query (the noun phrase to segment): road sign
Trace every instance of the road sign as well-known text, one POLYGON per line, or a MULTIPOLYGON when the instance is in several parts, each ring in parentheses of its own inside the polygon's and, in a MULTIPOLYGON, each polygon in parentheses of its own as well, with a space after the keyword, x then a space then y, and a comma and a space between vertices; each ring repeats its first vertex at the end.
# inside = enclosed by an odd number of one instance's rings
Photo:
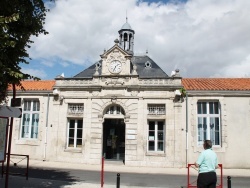
POLYGON ((12 98, 11 101, 11 107, 17 107, 21 106, 21 98, 12 98))
POLYGON ((10 117, 21 118, 22 114, 22 110, 21 108, 17 108, 13 107, 5 106, 0 105, 0 116, 3 117, 10 117))

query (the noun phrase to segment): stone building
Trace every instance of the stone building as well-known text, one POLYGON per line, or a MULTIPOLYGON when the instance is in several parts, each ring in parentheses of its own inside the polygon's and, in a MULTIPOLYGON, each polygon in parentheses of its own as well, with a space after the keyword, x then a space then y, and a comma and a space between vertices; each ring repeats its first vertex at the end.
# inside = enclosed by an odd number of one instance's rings
POLYGON ((71 78, 59 77, 52 81, 22 81, 25 91, 17 90, 17 97, 22 99, 23 114, 21 119, 15 119, 12 146, 12 153, 29 154, 32 159, 91 164, 100 164, 103 156, 105 160, 120 161, 129 166, 184 167, 189 163, 194 163, 202 149, 202 141, 207 138, 212 140, 220 162, 229 168, 250 168, 250 163, 248 159, 249 154, 250 130, 249 118, 250 114, 250 79, 246 78, 238 79, 181 78, 178 70, 174 71, 172 75, 167 75, 148 55, 138 56, 134 55, 133 49, 135 33, 127 21, 119 31, 119 40, 115 40, 114 46, 102 54, 99 61, 71 78))
POLYGON ((213 150, 217 153, 220 164, 221 163, 227 168, 250 168, 250 162, 247 158, 250 154, 249 146, 250 140, 250 78, 193 78, 182 79, 182 83, 187 92, 186 103, 186 122, 188 129, 188 150, 187 154, 189 163, 191 163, 197 156, 199 152, 203 149, 201 145, 202 140, 209 138, 213 141, 213 150))

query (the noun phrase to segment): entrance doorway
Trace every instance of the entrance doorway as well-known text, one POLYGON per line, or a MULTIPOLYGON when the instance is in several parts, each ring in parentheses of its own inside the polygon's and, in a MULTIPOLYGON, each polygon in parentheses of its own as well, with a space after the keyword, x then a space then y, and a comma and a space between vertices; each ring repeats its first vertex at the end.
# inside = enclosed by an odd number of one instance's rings
POLYGON ((104 155, 105 159, 116 160, 120 160, 124 161, 125 155, 125 124, 123 119, 105 119, 104 123, 103 124, 103 157, 104 155))

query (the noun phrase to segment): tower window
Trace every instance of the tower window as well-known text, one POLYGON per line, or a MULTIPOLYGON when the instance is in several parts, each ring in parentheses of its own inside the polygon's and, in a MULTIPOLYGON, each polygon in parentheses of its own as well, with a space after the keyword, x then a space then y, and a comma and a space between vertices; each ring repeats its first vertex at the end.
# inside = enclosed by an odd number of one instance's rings
POLYGON ((128 36, 126 32, 124 35, 124 41, 128 41, 128 36))

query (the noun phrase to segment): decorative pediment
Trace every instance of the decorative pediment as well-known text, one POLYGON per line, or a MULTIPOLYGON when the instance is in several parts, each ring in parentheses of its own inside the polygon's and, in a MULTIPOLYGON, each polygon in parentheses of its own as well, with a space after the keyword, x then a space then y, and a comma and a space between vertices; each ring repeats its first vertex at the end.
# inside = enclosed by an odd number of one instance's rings
POLYGON ((125 57, 132 57, 132 55, 125 51, 119 46, 117 42, 119 41, 116 41, 115 40, 116 44, 108 50, 106 51, 101 55, 100 55, 102 59, 105 58, 107 58, 110 54, 118 51, 125 57))
POLYGON ((120 48, 118 44, 116 43, 112 48, 105 52, 101 55, 102 61, 102 75, 109 75, 113 76, 126 75, 132 74, 130 73, 131 67, 130 69, 132 55, 128 53, 121 48, 120 48))

